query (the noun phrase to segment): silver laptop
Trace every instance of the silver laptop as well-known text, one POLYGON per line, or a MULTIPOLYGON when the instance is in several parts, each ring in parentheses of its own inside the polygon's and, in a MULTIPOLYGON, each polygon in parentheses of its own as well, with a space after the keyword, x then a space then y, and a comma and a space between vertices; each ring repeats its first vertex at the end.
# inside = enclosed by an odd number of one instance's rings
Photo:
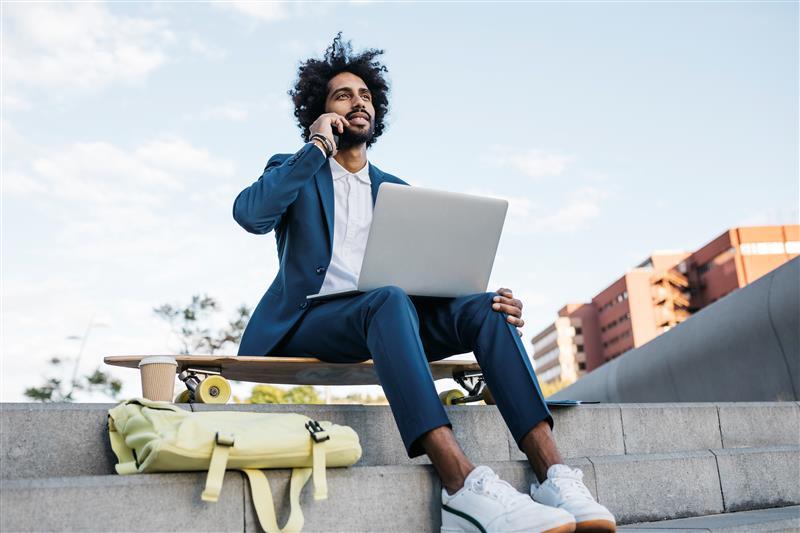
POLYGON ((508 206, 505 200, 388 183, 380 184, 363 261, 356 289, 308 295, 308 300, 323 300, 364 292, 388 285, 400 286, 408 295, 444 297, 456 297, 486 291, 508 206))

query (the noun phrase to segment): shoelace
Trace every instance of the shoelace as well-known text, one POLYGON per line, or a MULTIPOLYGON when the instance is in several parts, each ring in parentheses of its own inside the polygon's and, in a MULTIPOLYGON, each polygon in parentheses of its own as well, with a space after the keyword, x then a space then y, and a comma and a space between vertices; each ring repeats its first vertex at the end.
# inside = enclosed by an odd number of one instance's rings
POLYGON ((579 470, 573 470, 568 473, 564 472, 557 476, 548 480, 558 489, 564 500, 576 497, 580 499, 593 499, 590 492, 582 481, 583 476, 583 472, 579 470))
POLYGON ((485 494, 498 501, 509 511, 523 503, 527 502, 528 498, 520 493, 508 483, 495 474, 487 472, 478 479, 473 481, 473 489, 477 492, 485 494))

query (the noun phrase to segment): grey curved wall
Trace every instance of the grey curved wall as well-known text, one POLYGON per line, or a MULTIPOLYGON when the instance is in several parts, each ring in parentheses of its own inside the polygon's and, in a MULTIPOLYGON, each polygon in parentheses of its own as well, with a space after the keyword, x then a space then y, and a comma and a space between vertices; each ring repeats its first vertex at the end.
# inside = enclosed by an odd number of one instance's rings
POLYGON ((680 325, 639 348, 630 351, 595 370, 574 384, 553 395, 550 399, 575 399, 611 402, 685 402, 798 400, 800 389, 800 258, 796 258, 744 288, 737 290, 702 310, 680 325))

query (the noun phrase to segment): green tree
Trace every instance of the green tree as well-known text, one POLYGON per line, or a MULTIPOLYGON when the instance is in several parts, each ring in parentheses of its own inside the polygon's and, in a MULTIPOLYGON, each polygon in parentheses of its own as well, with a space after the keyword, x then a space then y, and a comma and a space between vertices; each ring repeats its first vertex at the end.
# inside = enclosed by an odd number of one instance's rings
POLYGON ((287 391, 272 385, 260 384, 252 387, 251 396, 244 402, 255 404, 319 404, 323 403, 314 387, 307 385, 293 387, 287 391))
POLYGON ((284 390, 271 385, 260 384, 253 387, 250 398, 244 403, 261 404, 279 404, 284 403, 284 390))
MULTIPOLYGON (((122 388, 122 382, 98 367, 90 374, 83 376, 78 376, 76 370, 71 373, 74 377, 70 379, 65 379, 57 377, 46 377, 43 385, 36 387, 29 387, 25 390, 24 395, 34 401, 45 402, 73 402, 76 391, 99 392, 113 400, 117 398, 122 388)), ((63 375, 66 370, 64 363, 71 360, 66 358, 52 357, 49 362, 51 372, 63 375)), ((77 365, 77 358, 74 364, 77 365)))
POLYGON ((215 328, 211 325, 213 317, 220 311, 220 306, 214 298, 204 295, 193 295, 190 303, 183 307, 170 304, 163 304, 159 307, 154 308, 154 312, 169 323, 180 344, 178 351, 180 355, 199 354, 205 354, 212 355, 231 345, 235 345, 239 343, 250 316, 249 308, 243 304, 238 307, 233 318, 229 320, 226 326, 221 328, 215 328))
POLYGON ((293 404, 319 404, 323 403, 314 387, 309 385, 304 385, 300 386, 296 386, 288 390, 284 396, 284 403, 293 404))

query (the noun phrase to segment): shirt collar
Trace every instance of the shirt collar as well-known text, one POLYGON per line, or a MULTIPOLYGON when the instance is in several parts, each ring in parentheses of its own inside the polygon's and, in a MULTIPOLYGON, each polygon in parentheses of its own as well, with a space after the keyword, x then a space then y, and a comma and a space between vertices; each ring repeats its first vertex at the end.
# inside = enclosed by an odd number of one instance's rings
POLYGON ((355 173, 351 173, 341 165, 332 157, 329 158, 332 177, 334 181, 342 179, 348 175, 353 175, 360 181, 367 184, 371 183, 369 175, 369 162, 366 163, 363 168, 355 173))

